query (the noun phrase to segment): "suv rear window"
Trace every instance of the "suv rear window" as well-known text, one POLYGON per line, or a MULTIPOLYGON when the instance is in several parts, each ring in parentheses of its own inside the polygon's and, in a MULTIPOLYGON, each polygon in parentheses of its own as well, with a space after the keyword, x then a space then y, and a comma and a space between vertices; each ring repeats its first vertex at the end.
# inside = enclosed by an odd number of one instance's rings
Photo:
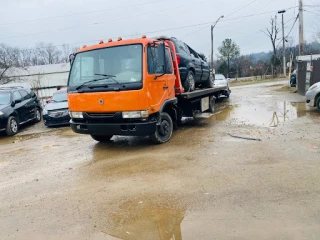
POLYGON ((189 47, 188 49, 187 45, 180 41, 175 39, 173 42, 175 43, 176 51, 179 53, 190 54, 189 47))

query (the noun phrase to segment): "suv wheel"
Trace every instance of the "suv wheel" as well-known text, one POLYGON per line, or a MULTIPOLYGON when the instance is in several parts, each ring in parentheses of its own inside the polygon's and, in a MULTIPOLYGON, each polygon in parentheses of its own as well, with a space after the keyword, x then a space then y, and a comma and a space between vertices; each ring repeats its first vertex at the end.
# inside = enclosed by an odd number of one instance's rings
POLYGON ((213 74, 209 74, 209 76, 205 83, 206 87, 209 88, 213 88, 214 86, 214 79, 213 74))
POLYGON ((7 123, 6 130, 5 130, 7 135, 10 136, 12 136, 18 133, 19 125, 18 121, 17 120, 14 116, 10 116, 7 123))
POLYGON ((114 135, 109 136, 111 135, 108 136, 100 135, 91 135, 91 137, 95 140, 99 142, 109 142, 113 136, 114 135))
POLYGON ((191 92, 195 90, 195 80, 193 72, 190 70, 188 73, 187 77, 183 84, 183 86, 186 92, 191 92))
POLYGON ((39 109, 37 107, 35 110, 35 120, 33 120, 37 123, 41 121, 41 113, 39 109))
POLYGON ((169 114, 164 112, 162 112, 160 117, 161 117, 160 123, 161 124, 156 126, 156 132, 152 135, 150 136, 152 141, 155 143, 160 144, 164 143, 170 140, 171 137, 173 132, 173 122, 169 114))

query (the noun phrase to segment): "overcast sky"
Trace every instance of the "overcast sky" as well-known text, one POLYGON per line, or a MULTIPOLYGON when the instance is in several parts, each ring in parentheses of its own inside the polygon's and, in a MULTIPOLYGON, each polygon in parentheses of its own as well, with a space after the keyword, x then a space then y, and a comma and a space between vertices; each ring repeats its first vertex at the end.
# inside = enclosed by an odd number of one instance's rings
MULTIPOLYGON (((163 35, 176 37, 184 41, 197 51, 205 53, 207 57, 210 52, 210 22, 214 23, 219 16, 225 15, 225 18, 216 27, 214 33, 215 55, 217 52, 217 48, 225 38, 232 38, 241 47, 241 53, 245 54, 271 50, 271 42, 261 31, 269 26, 270 17, 276 14, 278 10, 289 9, 285 15, 285 32, 288 33, 294 23, 294 19, 298 12, 298 8, 293 7, 298 5, 298 0, 170 0, 51 0, 1 0, 0 17, 0 42, 23 48, 29 48, 39 41, 50 42, 56 45, 66 43, 81 46, 85 44, 91 45, 101 39, 115 38, 119 36, 130 38, 146 33, 148 37, 163 35), (255 16, 243 18, 243 15, 259 14, 255 16), (191 25, 203 24, 196 26, 191 25)), ((310 41, 314 39, 316 30, 315 25, 320 16, 305 11, 305 38, 310 41)), ((296 43, 298 39, 298 23, 290 35, 296 43)), ((303 0, 306 5, 320 3, 320 0, 303 0)), ((309 6, 308 10, 316 11, 309 6)), ((279 24, 281 19, 279 15, 279 24)))

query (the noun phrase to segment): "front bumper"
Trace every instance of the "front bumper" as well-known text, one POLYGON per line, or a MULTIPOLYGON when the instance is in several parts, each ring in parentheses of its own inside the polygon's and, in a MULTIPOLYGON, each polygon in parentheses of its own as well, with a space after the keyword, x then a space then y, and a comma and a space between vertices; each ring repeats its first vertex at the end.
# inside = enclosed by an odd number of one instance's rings
POLYGON ((44 124, 47 126, 56 126, 69 125, 70 123, 70 117, 69 115, 62 117, 57 118, 51 117, 47 115, 43 115, 44 124))
POLYGON ((156 129, 156 121, 137 122, 123 123, 87 123, 77 122, 71 119, 70 124, 73 131, 80 134, 101 135, 106 135, 110 136, 110 135, 133 136, 146 136, 155 133, 156 129))
POLYGON ((312 91, 308 91, 306 94, 306 101, 307 105, 311 107, 315 107, 315 100, 316 92, 312 91))

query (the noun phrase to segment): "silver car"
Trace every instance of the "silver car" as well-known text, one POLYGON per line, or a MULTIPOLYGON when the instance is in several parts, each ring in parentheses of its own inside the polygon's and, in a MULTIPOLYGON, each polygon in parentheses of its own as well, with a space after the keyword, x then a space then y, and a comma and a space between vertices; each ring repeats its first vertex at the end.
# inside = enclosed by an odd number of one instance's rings
POLYGON ((306 102, 308 106, 315 107, 320 111, 320 82, 319 82, 317 83, 316 83, 310 87, 306 94, 306 102))
POLYGON ((226 79, 224 75, 222 74, 216 74, 215 76, 214 85, 218 87, 224 86, 222 87, 227 87, 227 89, 228 90, 224 91, 224 95, 228 98, 231 92, 230 88, 229 87, 229 79, 226 79))

